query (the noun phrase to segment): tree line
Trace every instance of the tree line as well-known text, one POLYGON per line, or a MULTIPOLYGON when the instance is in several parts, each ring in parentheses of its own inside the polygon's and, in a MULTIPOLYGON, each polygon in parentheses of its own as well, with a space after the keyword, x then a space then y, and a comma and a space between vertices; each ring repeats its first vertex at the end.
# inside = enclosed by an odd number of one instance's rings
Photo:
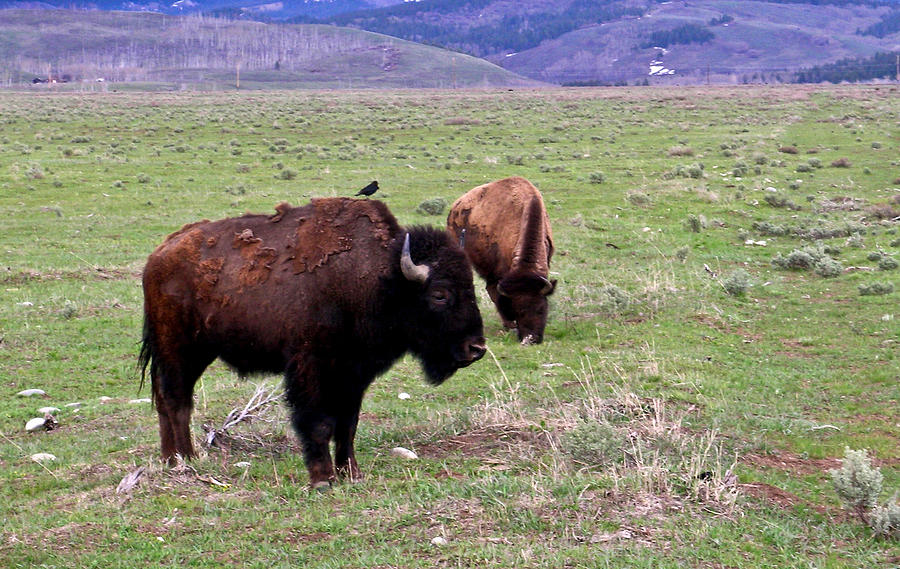
POLYGON ((468 17, 496 1, 494 0, 432 0, 428 2, 408 2, 387 8, 354 12, 335 16, 318 22, 355 27, 418 42, 461 51, 480 57, 498 53, 523 51, 582 27, 611 21, 625 17, 640 17, 646 12, 645 7, 621 0, 574 0, 561 11, 550 11, 507 14, 495 21, 480 25, 471 25, 478 19, 468 17), (444 16, 438 24, 429 23, 426 17, 436 14, 444 16))
POLYGON ((796 83, 817 83, 828 82, 832 83, 869 81, 877 79, 888 79, 893 78, 896 72, 897 58, 900 52, 880 52, 868 58, 846 58, 830 64, 826 64, 802 70, 796 74, 796 83))

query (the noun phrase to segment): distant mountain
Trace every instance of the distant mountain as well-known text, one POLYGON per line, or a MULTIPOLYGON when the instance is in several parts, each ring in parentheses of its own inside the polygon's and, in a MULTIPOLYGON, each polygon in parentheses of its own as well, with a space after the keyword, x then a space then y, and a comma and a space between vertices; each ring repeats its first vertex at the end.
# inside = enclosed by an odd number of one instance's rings
POLYGON ((880 52, 900 51, 900 0, 804 0, 742 1, 713 0, 665 1, 601 0, 533 0, 521 3, 502 0, 427 0, 370 10, 338 14, 326 20, 331 23, 365 29, 428 44, 443 46, 481 57, 523 75, 553 83, 632 83, 640 81, 689 83, 792 80, 798 70, 850 58, 866 58, 880 52))
MULTIPOLYGON (((94 10, 121 10, 214 16, 221 18, 290 24, 315 23, 369 31, 484 59, 517 75, 552 84, 679 84, 765 82, 790 82, 818 77, 877 78, 860 70, 881 70, 883 54, 900 53, 900 0, 518 0, 314 0, 271 2, 255 0, 168 0, 164 3, 147 0, 49 0, 42 2, 0 1, 0 8, 13 5, 36 7, 68 6, 94 10), (805 71, 829 65, 827 73, 805 71)), ((426 77, 439 77, 426 70, 426 77)), ((277 50, 277 45, 259 49, 277 50)), ((51 49, 42 43, 38 49, 51 49)))
POLYGON ((0 84, 7 85, 29 82, 75 82, 108 88, 110 83, 135 83, 170 84, 172 89, 197 83, 216 88, 323 88, 427 88, 532 86, 539 83, 516 75, 482 59, 361 30, 325 25, 276 24, 196 16, 171 16, 157 13, 49 10, 0 10, 0 84))
POLYGON ((281 20, 293 18, 314 19, 322 19, 346 12, 379 8, 403 2, 405 0, 286 0, 282 1, 262 0, 237 1, 233 0, 84 0, 42 0, 38 1, 18 0, 0 0, 0 9, 60 9, 151 12, 173 15, 204 14, 211 15, 221 15, 238 18, 270 20, 281 20))

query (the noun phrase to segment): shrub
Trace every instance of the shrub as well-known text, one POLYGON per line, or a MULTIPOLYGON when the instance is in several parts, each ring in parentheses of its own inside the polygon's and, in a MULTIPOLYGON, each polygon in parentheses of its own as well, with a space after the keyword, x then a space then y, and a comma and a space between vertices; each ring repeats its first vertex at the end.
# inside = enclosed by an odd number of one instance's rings
POLYGON ((828 278, 835 277, 841 274, 843 270, 842 264, 830 257, 821 243, 819 243, 814 246, 808 246, 798 250, 794 250, 786 256, 782 256, 779 252, 771 262, 775 266, 784 269, 812 270, 821 276, 828 278))
POLYGON ((644 207, 650 205, 651 201, 650 197, 647 194, 637 191, 626 193, 626 200, 632 205, 640 207, 644 207))
POLYGON ((29 179, 36 180, 42 179, 46 176, 40 164, 34 163, 29 165, 25 172, 25 177, 29 179))
POLYGON ((866 449, 855 451, 845 446, 845 456, 840 469, 830 470, 833 486, 840 499, 847 503, 862 522, 870 526, 875 534, 884 537, 900 538, 900 504, 896 493, 883 507, 877 503, 882 490, 883 476, 878 468, 873 468, 866 449))
POLYGON ((813 168, 821 168, 821 161, 818 157, 808 158, 808 165, 812 167, 813 168))
POLYGON ((841 168, 848 168, 852 165, 848 158, 840 158, 835 160, 831 164, 832 167, 841 168))
POLYGON ((565 433, 562 438, 562 448, 569 454, 573 461, 587 467, 599 467, 611 465, 617 463, 626 442, 625 437, 613 426, 606 423, 595 421, 584 421, 571 430, 565 433))
POLYGON ((446 207, 448 202, 444 198, 438 197, 425 200, 417 206, 416 211, 417 213, 431 215, 441 215, 446 207))
POLYGON ((843 271, 843 267, 840 262, 831 258, 832 257, 825 256, 816 262, 814 269, 815 272, 821 276, 827 278, 831 278, 839 276, 843 271))
POLYGON ((297 176, 297 172, 293 170, 288 168, 284 168, 278 172, 275 176, 277 179, 286 180, 294 180, 297 176))
POLYGON ((605 176, 603 172, 597 171, 598 172, 593 172, 589 175, 589 179, 590 183, 595 184, 600 184, 604 182, 605 176))
POLYGON ((900 500, 896 493, 891 500, 884 506, 876 506, 873 510, 869 517, 869 524, 876 535, 880 535, 884 537, 892 537, 895 539, 900 539, 900 500))
POLYGON ((753 162, 758 165, 763 165, 767 164, 768 160, 767 156, 762 153, 754 153, 752 157, 753 162))
POLYGON ((668 149, 668 156, 694 156, 694 151, 692 148, 685 146, 674 146, 668 149))
POLYGON ((859 295, 864 296, 872 295, 873 296, 889 294, 894 291, 894 285, 889 282, 875 282, 868 284, 860 284, 858 288, 859 292, 859 295))
POLYGON ((878 268, 881 270, 892 270, 897 269, 900 264, 897 260, 892 257, 885 255, 880 258, 878 262, 878 268))
POLYGON ((610 314, 616 314, 624 312, 628 308, 630 301, 626 292, 614 285, 606 285, 601 288, 599 292, 599 302, 601 311, 610 314))
POLYGON ((744 269, 739 269, 721 281, 726 292, 733 296, 744 296, 751 285, 750 275, 744 269))
POLYGON ((854 232, 847 238, 846 244, 848 247, 857 248, 862 248, 865 246, 863 237, 861 232, 854 232))
POLYGON ((804 173, 812 171, 813 167, 808 164, 802 164, 802 163, 797 165, 796 170, 798 172, 804 173))
POLYGON ((693 214, 689 214, 685 222, 685 224, 688 230, 695 233, 700 233, 706 226, 706 221, 704 216, 700 215, 693 214))
POLYGON ((767 222, 753 222, 752 228, 764 236, 780 236, 787 235, 790 231, 787 227, 767 222))
POLYGON ((871 467, 871 461, 865 449, 856 451, 845 446, 845 456, 840 469, 833 469, 829 471, 833 485, 839 497, 850 505, 858 515, 863 516, 877 504, 877 499, 882 490, 883 477, 879 469, 871 467))
POLYGON ((60 314, 64 319, 70 319, 76 316, 78 312, 77 304, 70 300, 66 300, 60 314))
POLYGON ((787 198, 779 196, 775 194, 768 194, 764 197, 764 201, 772 207, 781 208, 786 208, 797 211, 803 208, 787 198))
POLYGON ((801 269, 805 270, 810 269, 814 266, 815 262, 814 258, 807 252, 800 250, 794 250, 785 257, 778 253, 771 263, 779 268, 788 269, 801 269))

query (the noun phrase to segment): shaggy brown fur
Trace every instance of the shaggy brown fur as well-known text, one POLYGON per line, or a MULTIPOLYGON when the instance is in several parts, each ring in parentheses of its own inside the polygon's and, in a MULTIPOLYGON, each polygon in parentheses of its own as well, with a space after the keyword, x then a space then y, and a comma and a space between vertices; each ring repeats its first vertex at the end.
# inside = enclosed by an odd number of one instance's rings
POLYGON ((549 280, 550 261, 553 253, 553 238, 548 216, 539 190, 525 178, 511 177, 473 188, 454 202, 448 216, 448 230, 463 246, 476 271, 486 282, 488 292, 506 326, 517 330, 519 340, 524 344, 538 343, 542 341, 547 318, 548 304, 547 297, 555 291, 556 280, 549 280))

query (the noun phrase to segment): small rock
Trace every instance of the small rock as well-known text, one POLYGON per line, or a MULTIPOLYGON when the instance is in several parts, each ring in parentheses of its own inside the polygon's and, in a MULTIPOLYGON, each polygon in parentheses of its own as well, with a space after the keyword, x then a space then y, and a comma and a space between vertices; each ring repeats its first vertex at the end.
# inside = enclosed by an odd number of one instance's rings
POLYGON ((390 452, 393 456, 397 456, 403 458, 413 460, 418 458, 417 454, 413 451, 402 447, 393 447, 390 452))
POLYGON ((54 461, 58 458, 54 455, 49 453, 37 453, 32 455, 31 454, 31 459, 36 462, 49 461, 54 461))
POLYGON ((54 414, 60 411, 60 409, 56 407, 52 407, 48 406, 46 407, 42 407, 37 410, 38 413, 43 415, 50 414, 54 414))
POLYGON ((242 461, 234 464, 235 467, 245 469, 250 467, 251 463, 247 461, 242 461))
POLYGON ((45 427, 46 419, 41 417, 31 419, 27 422, 25 427, 26 431, 33 432, 41 429, 45 427))
POLYGON ((431 540, 431 544, 437 546, 444 546, 448 544, 448 541, 444 538, 440 536, 436 536, 431 540))
POLYGON ((28 301, 16 303, 18 305, 16 306, 27 307, 31 307, 34 305, 33 302, 28 301))
POLYGON ((39 389, 26 389, 17 393, 18 396, 29 397, 37 395, 41 396, 46 395, 46 391, 39 389))
POLYGON ((102 396, 98 399, 101 403, 105 403, 113 400, 113 398, 106 396, 102 396))
POLYGON ((405 392, 401 392, 400 394, 399 392, 398 398, 402 400, 407 400, 411 398, 411 396, 410 394, 405 392))
POLYGON ((128 402, 131 404, 139 404, 150 403, 152 399, 148 398, 140 398, 136 399, 133 399, 128 402))
POLYGON ((80 408, 82 404, 83 403, 77 402, 72 402, 74 403, 70 403, 63 405, 67 408, 80 408))

